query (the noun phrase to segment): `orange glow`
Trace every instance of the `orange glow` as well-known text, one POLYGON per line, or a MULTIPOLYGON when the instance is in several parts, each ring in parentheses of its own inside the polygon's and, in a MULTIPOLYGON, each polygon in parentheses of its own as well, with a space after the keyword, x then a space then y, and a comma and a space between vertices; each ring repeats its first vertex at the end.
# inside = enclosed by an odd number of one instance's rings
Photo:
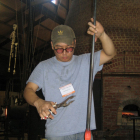
POLYGON ((125 111, 123 113, 122 111, 122 116, 138 116, 138 112, 136 111, 128 111, 130 112, 125 111))
POLYGON ((122 115, 136 115, 134 113, 126 112, 122 112, 122 115))
POLYGON ((5 113, 6 118, 7 116, 7 108, 6 106, 5 113))

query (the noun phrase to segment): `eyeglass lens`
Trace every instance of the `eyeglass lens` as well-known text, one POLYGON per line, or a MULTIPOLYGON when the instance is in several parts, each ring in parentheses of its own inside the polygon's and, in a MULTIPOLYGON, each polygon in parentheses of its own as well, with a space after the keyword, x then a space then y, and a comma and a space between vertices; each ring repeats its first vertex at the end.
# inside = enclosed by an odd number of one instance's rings
POLYGON ((65 49, 66 51, 67 52, 72 52, 74 48, 75 47, 71 47, 64 49, 62 48, 55 49, 57 53, 63 53, 65 49))

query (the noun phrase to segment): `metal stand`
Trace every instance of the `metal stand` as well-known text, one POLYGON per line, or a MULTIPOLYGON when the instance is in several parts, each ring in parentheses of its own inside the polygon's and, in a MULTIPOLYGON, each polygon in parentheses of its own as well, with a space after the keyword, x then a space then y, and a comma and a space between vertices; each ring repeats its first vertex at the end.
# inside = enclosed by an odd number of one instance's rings
POLYGON ((140 117, 130 117, 131 121, 133 118, 133 140, 135 140, 135 121, 136 119, 140 119, 140 117))

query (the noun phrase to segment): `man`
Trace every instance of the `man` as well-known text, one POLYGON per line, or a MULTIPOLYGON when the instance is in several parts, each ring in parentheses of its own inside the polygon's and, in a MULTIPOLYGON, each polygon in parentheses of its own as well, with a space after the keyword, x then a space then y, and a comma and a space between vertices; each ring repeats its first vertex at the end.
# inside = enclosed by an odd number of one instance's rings
MULTIPOLYGON (((31 105, 35 106, 41 118, 47 120, 46 123, 45 137, 49 140, 84 140, 84 135, 86 128, 86 118, 87 110, 88 90, 89 76, 90 58, 90 54, 85 54, 77 56, 73 55, 74 54, 74 50, 76 46, 76 40, 75 35, 72 29, 65 25, 56 26, 52 32, 51 38, 52 42, 51 41, 52 48, 56 56, 49 59, 39 63, 31 75, 27 82, 27 86, 25 88, 24 92, 24 96, 27 102, 31 105), (53 106, 55 104, 54 102, 60 103, 69 97, 75 95, 73 103, 66 107, 61 107, 56 110, 53 106), (40 99, 35 93, 38 89, 42 89, 43 94, 45 98, 45 100, 40 99), (67 90, 65 90, 67 86, 67 90)), ((105 63, 111 59, 116 55, 116 52, 112 41, 109 37, 104 31, 104 29, 101 24, 97 21, 95 27, 92 23, 94 18, 91 18, 91 22, 88 23, 89 27, 87 33, 92 35, 95 33, 96 36, 95 41, 98 37, 102 43, 103 49, 99 51, 94 54, 94 63, 93 76, 102 69, 104 63, 105 63)), ((94 107, 92 103, 91 122, 91 130, 96 129, 94 110, 94 107)))

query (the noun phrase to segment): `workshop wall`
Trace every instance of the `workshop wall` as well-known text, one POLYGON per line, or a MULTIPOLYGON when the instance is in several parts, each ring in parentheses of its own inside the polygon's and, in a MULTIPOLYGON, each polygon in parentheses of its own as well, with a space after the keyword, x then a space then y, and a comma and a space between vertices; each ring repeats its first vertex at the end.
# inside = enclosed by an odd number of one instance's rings
MULTIPOLYGON (((104 83, 103 88, 103 124, 104 136, 106 136, 109 134, 111 137, 116 136, 122 136, 126 138, 131 137, 133 140, 133 124, 132 122, 130 126, 129 123, 130 122, 129 118, 123 123, 121 119, 121 123, 123 124, 119 124, 117 123, 118 119, 118 116, 119 110, 122 114, 123 108, 127 105, 132 105, 130 104, 137 105, 140 109, 140 78, 138 77, 118 77, 110 76, 108 77, 104 77, 103 82, 104 83), (122 105, 122 110, 120 110, 120 108, 122 105), (125 105, 124 103, 125 101, 125 105)), ((140 124, 139 120, 137 120, 138 124, 136 127, 136 130, 140 128, 140 124)), ((136 131, 137 137, 138 138, 140 138, 140 135, 138 131, 136 131)), ((121 116, 123 115, 121 114, 120 114, 121 116)))
MULTIPOLYGON (((104 26, 105 32, 109 35, 113 42, 117 51, 117 55, 110 61, 105 64, 102 71, 103 85, 103 99, 102 103, 103 111, 103 118, 102 130, 93 132, 94 138, 99 140, 102 139, 114 140, 115 138, 120 140, 122 139, 124 140, 129 138, 133 140, 133 128, 131 124, 130 126, 124 125, 118 125, 117 122, 118 116, 118 112, 120 105, 127 101, 128 101, 126 105, 129 104, 136 104, 139 108, 140 106, 136 103, 139 102, 140 92, 140 41, 140 7, 139 0, 101 0, 97 2, 97 10, 96 19, 104 26)), ((76 36, 76 44, 75 54, 77 55, 91 52, 92 40, 92 36, 86 34, 88 27, 87 24, 91 17, 93 17, 93 1, 81 0, 79 1, 73 1, 67 18, 65 24, 70 26, 74 29, 76 36)), ((95 51, 102 49, 101 41, 100 43, 99 39, 95 44, 95 51)), ((137 133, 136 138, 139 139, 140 137, 137 133)), ((98 79, 100 74, 98 73, 98 79)))

